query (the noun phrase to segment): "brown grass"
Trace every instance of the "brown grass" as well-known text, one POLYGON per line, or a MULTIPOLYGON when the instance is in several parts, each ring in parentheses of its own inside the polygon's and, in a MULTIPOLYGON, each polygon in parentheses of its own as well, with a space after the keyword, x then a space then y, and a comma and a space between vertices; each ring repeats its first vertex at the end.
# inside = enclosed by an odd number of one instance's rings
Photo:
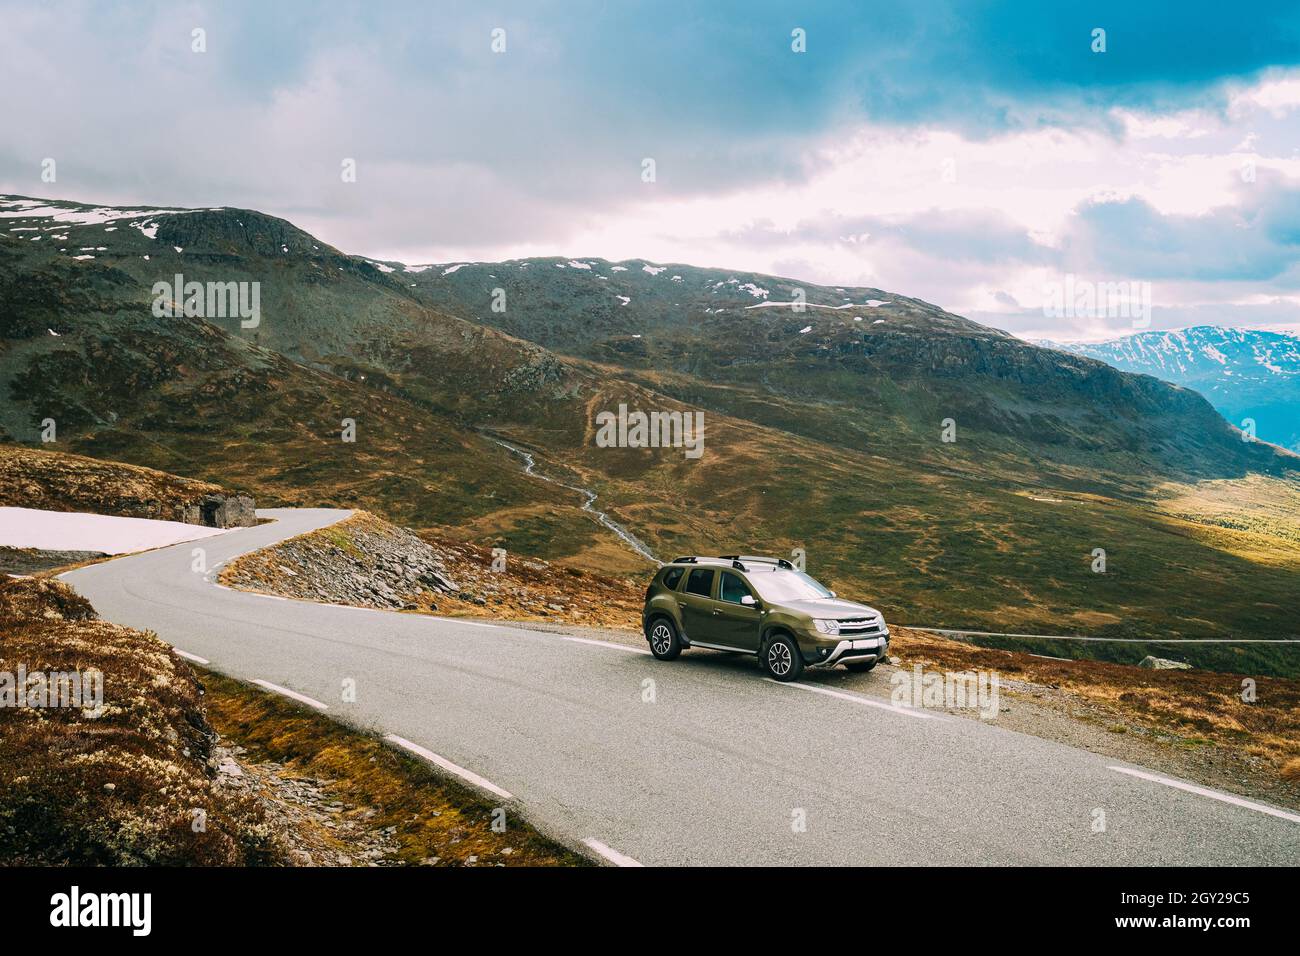
POLYGON ((245 865, 283 862, 283 851, 254 802, 220 789, 207 762, 213 735, 204 717, 202 690, 189 667, 155 636, 98 620, 91 605, 60 582, 32 579, 0 582, 0 671, 102 671, 105 710, 98 718, 75 708, 0 707, 0 861, 7 865, 245 865))
POLYGON ((997 671, 1004 676, 1058 688, 1149 729, 1192 741, 1200 741, 1246 751, 1267 760, 1281 778, 1300 781, 1300 680, 1230 674, 1204 670, 1150 670, 1133 666, 1088 660, 1060 661, 1036 657, 1030 654, 985 648, 906 628, 895 628, 892 649, 908 668, 917 662, 957 670, 977 668, 997 671), (1244 681, 1254 681, 1255 701, 1243 700, 1244 681))

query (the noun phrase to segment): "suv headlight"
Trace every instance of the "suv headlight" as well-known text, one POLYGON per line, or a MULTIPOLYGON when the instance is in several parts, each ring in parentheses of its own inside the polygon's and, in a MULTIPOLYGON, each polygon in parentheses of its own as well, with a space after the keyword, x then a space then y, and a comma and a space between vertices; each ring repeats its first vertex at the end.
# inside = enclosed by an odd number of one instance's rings
POLYGON ((831 635, 838 635, 840 630, 839 622, 835 620, 825 619, 814 619, 813 623, 816 629, 820 632, 831 635))

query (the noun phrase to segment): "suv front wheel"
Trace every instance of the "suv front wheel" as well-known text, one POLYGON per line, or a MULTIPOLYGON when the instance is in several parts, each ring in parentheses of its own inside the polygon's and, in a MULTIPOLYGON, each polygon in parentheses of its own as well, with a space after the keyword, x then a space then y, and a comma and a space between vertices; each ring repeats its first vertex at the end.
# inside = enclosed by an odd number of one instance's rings
POLYGON ((788 682, 797 680, 802 674, 804 663, 800 652, 794 640, 786 634, 776 634, 770 640, 762 653, 762 664, 769 675, 777 681, 788 682))
POLYGON ((681 642, 671 621, 663 616, 652 620, 648 636, 651 651, 654 657, 660 660, 669 661, 676 659, 680 654, 682 649, 681 642))

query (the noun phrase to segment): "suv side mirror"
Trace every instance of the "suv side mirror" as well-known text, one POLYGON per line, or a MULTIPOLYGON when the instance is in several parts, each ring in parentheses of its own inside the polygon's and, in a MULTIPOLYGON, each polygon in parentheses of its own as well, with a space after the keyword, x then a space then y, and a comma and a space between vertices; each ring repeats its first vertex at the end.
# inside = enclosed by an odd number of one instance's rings
POLYGON ((752 595, 746 594, 741 597, 740 601, 741 605, 748 606, 753 606, 756 604, 756 600, 752 595))

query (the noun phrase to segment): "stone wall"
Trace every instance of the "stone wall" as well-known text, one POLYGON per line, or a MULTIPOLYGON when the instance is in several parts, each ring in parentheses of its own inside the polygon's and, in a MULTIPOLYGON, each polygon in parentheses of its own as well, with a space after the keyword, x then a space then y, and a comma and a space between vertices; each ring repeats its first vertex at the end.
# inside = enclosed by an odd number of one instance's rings
POLYGON ((186 523, 220 528, 249 527, 257 523, 253 498, 242 495, 225 496, 221 495, 205 495, 199 500, 183 504, 178 507, 178 513, 174 519, 186 523))

